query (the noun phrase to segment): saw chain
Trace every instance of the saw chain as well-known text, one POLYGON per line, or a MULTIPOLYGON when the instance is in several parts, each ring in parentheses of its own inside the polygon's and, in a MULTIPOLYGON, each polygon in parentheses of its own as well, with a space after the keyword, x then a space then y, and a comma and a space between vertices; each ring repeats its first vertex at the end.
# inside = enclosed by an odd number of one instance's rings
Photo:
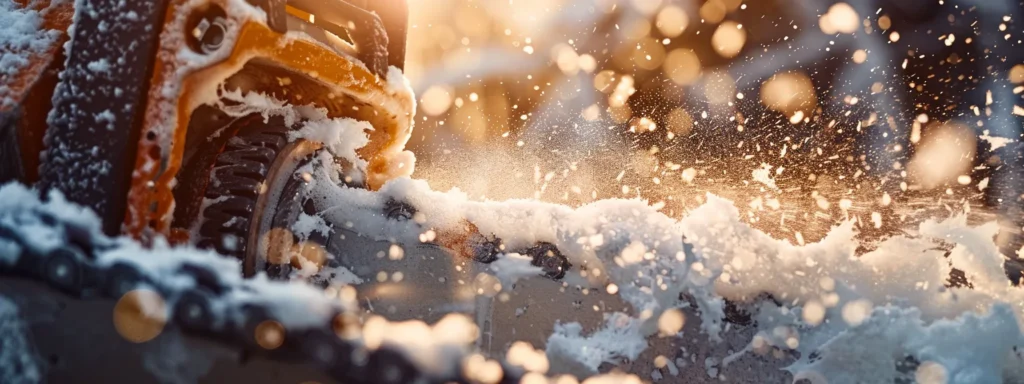
MULTIPOLYGON (((149 250, 128 239, 107 237, 99 231, 96 216, 57 197, 48 202, 30 201, 0 203, 0 293, 15 302, 30 325, 37 349, 80 350, 71 355, 89 355, 91 350, 102 356, 103 349, 115 349, 115 355, 131 355, 145 349, 146 344, 159 344, 162 338, 185 337, 186 355, 202 355, 207 348, 235 358, 231 365, 237 370, 262 371, 255 361, 284 364, 284 371, 346 383, 478 383, 468 362, 480 359, 466 346, 450 356, 432 359, 438 364, 428 367, 418 363, 402 345, 385 344, 370 347, 362 337, 363 325, 355 306, 305 284, 256 279, 241 279, 239 270, 225 273, 223 265, 234 262, 209 252, 158 244, 149 250), (32 319, 40 305, 59 308, 44 321, 32 319), (155 324, 158 336, 145 336, 147 324, 155 324), (120 319, 133 314, 142 320, 136 322, 120 319), (74 345, 76 336, 93 345, 74 345), (305 292, 301 297, 291 297, 290 291, 305 292), (104 334, 99 339, 84 334, 104 334)), ((517 383, 528 373, 523 369, 500 360, 501 373, 494 383, 517 383)), ((54 369, 77 364, 52 351, 45 364, 54 369)), ((19 186, 14 194, 33 200, 36 194, 19 186)), ((294 380, 270 376, 260 377, 258 381, 277 382, 294 380)))

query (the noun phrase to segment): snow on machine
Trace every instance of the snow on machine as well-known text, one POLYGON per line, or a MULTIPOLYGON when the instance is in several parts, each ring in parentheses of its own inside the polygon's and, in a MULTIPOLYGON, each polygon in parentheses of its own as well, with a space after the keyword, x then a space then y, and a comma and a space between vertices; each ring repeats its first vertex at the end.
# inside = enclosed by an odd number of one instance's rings
MULTIPOLYGON (((16 181, 35 187, 6 186, 0 217, 0 296, 0 325, 11 330, 9 345, 24 344, 16 365, 0 363, 0 381, 192 382, 196 381, 299 382, 471 382, 466 364, 489 364, 491 377, 481 382, 516 382, 525 370, 480 359, 464 359, 474 328, 444 315, 455 312, 474 313, 475 296, 452 288, 455 281, 473 281, 474 267, 463 268, 450 258, 477 252, 477 233, 446 234, 396 250, 387 228, 362 234, 344 226, 350 219, 318 220, 333 204, 310 197, 312 185, 328 183, 369 194, 379 204, 362 207, 386 227, 417 226, 416 210, 408 203, 375 195, 386 181, 412 173, 414 157, 403 148, 411 133, 415 103, 403 74, 407 16, 404 0, 76 0, 2 0, 3 19, 15 23, 0 34, 0 182, 16 181), (385 268, 399 251, 407 256, 404 283, 393 274, 356 292, 342 284, 385 268), (403 325, 361 318, 368 312, 385 314, 392 320, 420 319, 456 330, 436 331, 411 325, 416 346, 408 347, 394 335, 403 325), (271 280, 307 279, 325 289, 325 296, 291 284, 267 282, 271 280), (228 259, 175 247, 188 244, 214 251, 228 259)), ((569 262, 546 247, 536 261, 552 278, 560 278, 569 262)))
MULTIPOLYGON (((961 293, 993 305, 983 318, 962 310, 957 320, 1006 336, 1021 298, 1002 273, 1002 255, 985 246, 978 249, 981 268, 932 262, 991 240, 990 227, 975 227, 957 218, 921 224, 919 233, 859 249, 852 221, 832 228, 822 242, 797 246, 750 227, 730 201, 708 195, 701 207, 682 218, 673 218, 642 200, 607 199, 574 208, 534 200, 476 201, 457 191, 439 192, 412 178, 416 157, 404 148, 412 133, 416 101, 403 74, 408 9, 402 0, 0 0, 0 54, 0 382, 244 382, 449 383, 580 382, 564 373, 586 376, 614 367, 701 382, 721 381, 782 382, 844 367, 844 338, 865 337, 897 317, 916 346, 875 362, 897 380, 911 380, 933 350, 927 335, 950 333, 918 320, 957 306, 961 293), (972 288, 945 281, 956 268, 973 271, 972 288), (843 328, 848 305, 868 326, 843 328), (891 290, 875 290, 863 281, 884 281, 891 290), (923 256, 901 265, 908 248, 923 256), (896 312, 874 305, 907 305, 896 312)), ((1022 356, 1013 338, 986 346, 1016 367, 1022 356)), ((639 383, 638 377, 613 374, 603 382, 639 383)))

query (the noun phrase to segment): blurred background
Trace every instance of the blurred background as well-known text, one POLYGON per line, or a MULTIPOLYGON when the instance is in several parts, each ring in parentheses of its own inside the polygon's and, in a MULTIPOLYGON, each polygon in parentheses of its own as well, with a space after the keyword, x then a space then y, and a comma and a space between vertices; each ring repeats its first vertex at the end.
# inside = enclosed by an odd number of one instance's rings
POLYGON ((1007 257, 1024 256, 1021 240, 1024 199, 1024 48, 1024 2, 1009 0, 411 0, 407 72, 419 99, 416 131, 410 145, 418 158, 416 177, 428 180, 434 189, 458 188, 480 199, 535 198, 574 206, 605 198, 644 198, 674 218, 684 215, 712 193, 732 199, 751 225, 794 243, 816 241, 840 220, 854 220, 866 239, 913 231, 919 221, 969 211, 973 221, 999 220, 1003 228, 998 241, 1007 257))

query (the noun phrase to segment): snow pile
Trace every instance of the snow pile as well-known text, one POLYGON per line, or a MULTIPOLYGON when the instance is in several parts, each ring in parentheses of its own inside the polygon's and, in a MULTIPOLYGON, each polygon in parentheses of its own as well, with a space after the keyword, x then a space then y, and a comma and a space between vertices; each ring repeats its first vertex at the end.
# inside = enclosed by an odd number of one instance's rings
POLYGON ((44 51, 57 39, 61 32, 43 29, 43 20, 41 12, 32 9, 36 2, 30 1, 28 7, 22 7, 12 0, 0 1, 0 24, 4 26, 0 31, 0 107, 5 107, 16 103, 17 101, 10 99, 10 82, 21 69, 30 63, 31 55, 44 51))
MULTIPOLYGON (((824 363, 810 364, 808 356, 821 346, 860 348, 854 343, 838 341, 870 333, 892 313, 908 324, 902 340, 889 340, 880 351, 907 354, 920 361, 934 361, 955 376, 965 365, 977 370, 971 377, 1001 377, 1014 347, 1024 347, 1018 316, 1024 308, 1024 290, 1011 286, 1003 273, 1003 257, 994 244, 995 224, 969 227, 964 216, 923 223, 913 236, 895 236, 871 247, 876 250, 857 256, 859 241, 852 221, 836 226, 823 241, 802 246, 776 239, 745 224, 732 202, 709 195, 706 204, 679 220, 671 219, 641 200, 605 200, 575 208, 529 200, 473 201, 460 191, 436 192, 424 181, 400 178, 383 185, 379 194, 329 183, 313 184, 309 196, 333 207, 322 213, 326 222, 343 223, 356 232, 399 242, 413 242, 431 238, 444 245, 471 230, 502 240, 508 253, 515 253, 541 242, 554 243, 574 266, 565 279, 568 284, 601 289, 614 284, 619 295, 632 306, 631 314, 611 313, 605 328, 587 337, 578 324, 560 324, 548 344, 549 353, 567 356, 592 369, 602 362, 637 355, 646 344, 644 338, 657 332, 657 320, 664 311, 688 305, 680 295, 693 299, 701 316, 702 330, 714 341, 726 329, 724 299, 747 303, 767 293, 783 304, 763 302, 750 305, 761 332, 752 340, 752 351, 770 347, 800 351, 801 358, 792 368, 793 372, 816 371, 831 379, 842 375, 824 363), (955 326, 970 331, 997 325, 1001 327, 999 343, 971 343, 968 354, 933 352, 942 329, 955 326), (407 203, 418 211, 410 221, 388 220, 382 213, 389 199, 407 203), (966 273, 972 288, 945 287, 953 267, 966 273), (968 358, 987 354, 1000 357, 993 366, 979 366, 968 358)), ((503 256, 497 262, 497 273, 510 279, 523 277, 515 256, 503 256)), ((895 364, 890 357, 856 371, 889 372, 895 364)), ((818 358, 830 361, 823 351, 818 358)))

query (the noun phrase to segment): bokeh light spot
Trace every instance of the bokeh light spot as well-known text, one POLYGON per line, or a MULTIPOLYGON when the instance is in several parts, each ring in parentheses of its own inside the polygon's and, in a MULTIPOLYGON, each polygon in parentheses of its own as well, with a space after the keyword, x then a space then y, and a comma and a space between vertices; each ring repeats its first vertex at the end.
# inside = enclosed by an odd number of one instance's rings
POLYGON ((147 289, 131 290, 120 298, 114 308, 113 319, 115 330, 125 339, 134 343, 142 343, 152 340, 161 333, 167 321, 168 311, 165 300, 158 292, 147 289))

